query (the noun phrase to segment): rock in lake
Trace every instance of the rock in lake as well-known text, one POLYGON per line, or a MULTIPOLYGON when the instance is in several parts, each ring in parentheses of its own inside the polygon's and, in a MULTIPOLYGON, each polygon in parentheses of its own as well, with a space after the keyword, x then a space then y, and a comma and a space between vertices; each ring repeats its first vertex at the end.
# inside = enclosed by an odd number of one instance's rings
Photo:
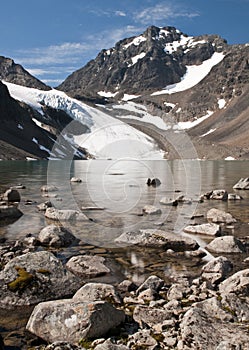
POLYGON ((70 245, 77 240, 75 236, 69 231, 66 228, 55 225, 51 225, 47 226, 41 230, 38 236, 38 240, 40 241, 41 245, 43 245, 58 248, 71 246, 70 245))
POLYGON ((43 185, 40 190, 42 191, 40 192, 44 192, 46 193, 50 192, 54 192, 58 191, 58 188, 56 186, 52 185, 43 185))
POLYGON ((70 271, 76 275, 81 276, 79 277, 91 278, 99 276, 104 275, 110 272, 110 269, 104 265, 105 259, 106 258, 96 255, 80 255, 72 257, 67 263, 66 266, 70 271))
POLYGON ((151 186, 155 187, 160 186, 161 182, 160 179, 156 178, 151 179, 149 178, 148 178, 146 183, 147 183, 148 186, 151 186))
POLYGON ((83 181, 81 179, 76 177, 72 177, 70 180, 71 183, 80 183, 83 181))
POLYGON ((246 250, 242 242, 234 237, 235 236, 223 236, 221 237, 217 237, 206 246, 206 249, 212 252, 217 253, 242 253, 246 250))
POLYGON ((16 219, 22 216, 24 214, 16 207, 18 206, 12 205, 0 204, 0 219, 8 218, 11 219, 16 219))
POLYGON ((150 215, 154 215, 163 213, 162 212, 161 209, 156 207, 152 205, 146 205, 143 209, 143 213, 150 215))
POLYGON ((222 189, 223 190, 213 190, 212 194, 211 195, 210 199, 218 200, 227 201, 228 197, 228 195, 227 191, 222 189))
POLYGON ((247 178, 241 178, 233 187, 233 189, 242 190, 249 190, 249 177, 247 178))
POLYGON ((215 223, 224 223, 229 224, 234 223, 236 222, 236 218, 235 220, 230 213, 226 213, 225 211, 219 209, 213 208, 207 212, 207 220, 212 222, 215 223))
POLYGON ((184 232, 194 234, 207 235, 212 236, 216 236, 220 235, 220 226, 216 224, 212 223, 205 223, 207 224, 194 225, 190 225, 184 228, 184 232))
POLYGON ((102 301, 83 302, 78 300, 67 299, 65 300, 60 300, 44 302, 37 305, 33 311, 26 326, 27 330, 48 342, 62 341, 66 341, 71 343, 77 345, 81 339, 94 338, 100 337, 104 335, 111 329, 120 325, 125 319, 125 315, 122 311, 115 308, 109 303, 102 301))
POLYGON ((45 213, 45 217, 52 220, 61 221, 76 221, 74 220, 80 221, 84 221, 89 220, 86 215, 78 211, 74 210, 59 209, 53 208, 47 208, 45 213))
POLYGON ((143 230, 132 232, 126 232, 122 234, 114 240, 117 244, 128 245, 136 245, 146 247, 157 248, 172 249, 176 251, 195 250, 199 248, 198 243, 194 239, 173 233, 155 229, 151 229, 143 230))
POLYGON ((45 212, 47 208, 51 208, 53 206, 51 202, 52 201, 45 201, 47 202, 42 203, 38 205, 37 204, 37 208, 39 211, 43 211, 45 212))
POLYGON ((19 192, 15 189, 8 189, 3 195, 3 200, 10 203, 16 202, 20 202, 21 201, 21 197, 19 192))
POLYGON ((7 308, 15 306, 32 305, 41 302, 41 301, 64 297, 74 294, 79 287, 80 286, 79 281, 73 274, 65 269, 60 260, 55 257, 52 253, 45 251, 41 251, 39 252, 23 254, 14 258, 8 262, 0 273, 0 288, 1 298, 0 303, 3 308, 7 308))

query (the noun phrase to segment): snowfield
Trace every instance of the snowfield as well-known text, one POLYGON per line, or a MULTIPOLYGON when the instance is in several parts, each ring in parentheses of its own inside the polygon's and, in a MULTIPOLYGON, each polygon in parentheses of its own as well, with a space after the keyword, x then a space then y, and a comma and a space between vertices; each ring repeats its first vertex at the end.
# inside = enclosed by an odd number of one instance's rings
POLYGON ((223 53, 219 53, 215 52, 210 59, 204 61, 199 65, 195 65, 187 66, 187 71, 179 83, 174 84, 166 86, 163 90, 156 92, 152 93, 152 97, 153 96, 164 94, 172 94, 177 92, 184 91, 196 85, 202 80, 206 77, 213 67, 222 61, 225 56, 223 53))
MULTIPOLYGON (((79 121, 83 124, 87 126, 91 132, 71 137, 72 136, 67 134, 67 127, 62 132, 63 138, 70 142, 73 146, 77 145, 87 149, 89 153, 93 155, 97 158, 120 158, 129 157, 143 159, 163 159, 164 154, 157 146, 153 139, 125 123, 110 116, 103 112, 96 109, 68 96, 63 92, 53 89, 49 91, 42 91, 37 89, 25 87, 10 83, 4 82, 8 89, 12 97, 29 105, 43 115, 42 104, 55 109, 63 110, 75 120, 79 121)), ((40 123, 36 121, 36 126, 41 127, 40 123)), ((46 122, 44 117, 44 124, 46 122)))

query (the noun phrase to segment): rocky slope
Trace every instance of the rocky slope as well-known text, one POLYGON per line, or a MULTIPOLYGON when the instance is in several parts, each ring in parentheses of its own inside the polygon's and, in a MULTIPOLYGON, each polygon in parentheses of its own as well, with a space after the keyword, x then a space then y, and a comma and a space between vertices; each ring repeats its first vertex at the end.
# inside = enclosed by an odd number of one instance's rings
POLYGON ((2 56, 0 56, 0 80, 4 80, 4 81, 20 85, 39 89, 44 90, 50 90, 51 88, 33 76, 20 65, 15 63, 11 58, 7 58, 2 56))

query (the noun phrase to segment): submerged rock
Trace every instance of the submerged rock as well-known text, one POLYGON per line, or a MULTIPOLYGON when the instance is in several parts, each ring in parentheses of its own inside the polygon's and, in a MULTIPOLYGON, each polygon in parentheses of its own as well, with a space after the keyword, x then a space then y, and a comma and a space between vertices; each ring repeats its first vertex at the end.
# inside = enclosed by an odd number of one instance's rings
POLYGON ((160 214, 162 213, 161 209, 156 207, 152 205, 146 205, 145 207, 144 205, 143 212, 144 213, 149 215, 153 215, 160 214))
POLYGON ((45 193, 58 191, 58 188, 56 186, 52 185, 43 185, 40 190, 42 191, 40 192, 45 192, 45 193))
POLYGON ((8 218, 11 219, 13 218, 14 219, 20 218, 23 214, 17 207, 17 206, 14 205, 0 204, 0 219, 8 218))
POLYGON ((236 218, 235 220, 230 213, 226 213, 225 211, 219 209, 213 208, 207 212, 207 220, 212 222, 215 223, 224 223, 229 224, 234 223, 236 222, 236 218))
POLYGON ((86 215, 80 212, 75 210, 71 210, 51 208, 47 208, 45 213, 45 217, 52 220, 61 221, 73 221, 77 220, 80 221, 84 221, 89 220, 86 215))
POLYGON ((117 326, 125 320, 125 315, 122 311, 115 308, 109 303, 102 301, 97 301, 85 302, 78 300, 67 299, 65 300, 60 300, 44 302, 37 305, 33 311, 26 326, 27 330, 48 342, 62 341, 66 341, 71 343, 77 345, 81 339, 94 338, 100 337, 106 334, 108 331, 117 326))
POLYGON ((73 257, 67 262, 66 267, 73 273, 81 277, 91 278, 99 276, 104 275, 110 272, 110 268, 106 267, 104 263, 106 259, 103 257, 96 255, 79 255, 73 257))

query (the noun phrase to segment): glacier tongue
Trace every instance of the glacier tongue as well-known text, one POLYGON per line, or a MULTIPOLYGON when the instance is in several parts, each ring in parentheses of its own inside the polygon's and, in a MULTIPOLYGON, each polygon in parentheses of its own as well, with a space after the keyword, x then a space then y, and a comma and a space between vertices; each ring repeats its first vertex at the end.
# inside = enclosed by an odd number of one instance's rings
MULTIPOLYGON (((68 126, 59 135, 75 146, 75 144, 88 150, 88 152, 98 158, 123 158, 127 157, 149 159, 163 159, 163 153, 156 145, 153 139, 123 122, 112 117, 107 114, 68 96, 63 92, 54 89, 49 91, 42 91, 37 89, 25 87, 5 82, 12 97, 29 105, 41 114, 45 114, 41 108, 45 105, 54 109, 61 110, 71 116, 73 120, 76 120, 87 126, 90 132, 75 136, 72 138, 67 137, 68 133, 68 126)), ((44 116, 44 124, 46 121, 46 116, 44 116)), ((58 146, 59 137, 56 142, 58 146)))

